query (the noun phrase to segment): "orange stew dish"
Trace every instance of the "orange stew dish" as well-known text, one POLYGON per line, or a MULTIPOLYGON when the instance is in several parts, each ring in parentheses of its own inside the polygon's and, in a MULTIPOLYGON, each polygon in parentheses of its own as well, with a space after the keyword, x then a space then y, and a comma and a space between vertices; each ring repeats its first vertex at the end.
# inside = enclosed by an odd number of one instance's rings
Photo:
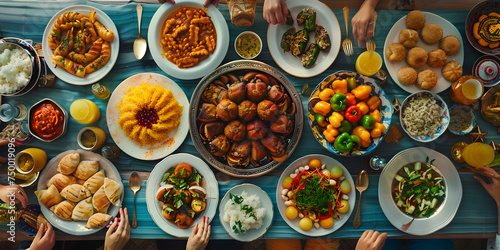
POLYGON ((49 140, 54 138, 58 136, 63 132, 64 124, 64 115, 62 111, 54 104, 45 102, 36 107, 32 115, 30 125, 32 130, 41 138, 49 140))
POLYGON ((180 68, 188 68, 196 65, 210 56, 215 50, 217 38, 214 25, 210 18, 204 9, 189 7, 181 7, 172 13, 167 19, 163 25, 161 35, 160 46, 164 52, 162 55, 180 68))

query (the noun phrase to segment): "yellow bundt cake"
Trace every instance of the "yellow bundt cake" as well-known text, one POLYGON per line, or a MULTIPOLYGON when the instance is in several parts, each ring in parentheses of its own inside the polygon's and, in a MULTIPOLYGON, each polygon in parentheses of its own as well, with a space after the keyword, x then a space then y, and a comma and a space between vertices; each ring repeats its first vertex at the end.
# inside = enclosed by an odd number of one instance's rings
POLYGON ((145 81, 139 86, 135 86, 128 89, 125 93, 120 105, 120 116, 118 122, 125 133, 129 138, 137 142, 145 144, 152 144, 162 141, 167 138, 170 132, 179 126, 183 108, 174 97, 171 91, 154 84, 149 85, 145 81))

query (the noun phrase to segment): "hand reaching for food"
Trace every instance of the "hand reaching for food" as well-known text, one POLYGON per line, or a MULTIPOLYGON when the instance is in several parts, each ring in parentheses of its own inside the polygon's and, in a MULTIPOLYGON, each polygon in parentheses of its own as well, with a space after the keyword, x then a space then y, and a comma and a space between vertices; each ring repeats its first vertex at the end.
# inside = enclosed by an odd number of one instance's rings
POLYGON ((28 198, 25 191, 24 190, 21 186, 17 185, 0 185, 0 200, 1 200, 5 203, 9 203, 11 199, 12 194, 14 194, 16 204, 20 202, 21 202, 22 205, 25 209, 28 202, 28 198))
POLYGON ((211 226, 207 224, 209 223, 209 218, 204 216, 203 215, 201 222, 195 225, 195 226, 190 236, 187 241, 186 250, 200 250, 205 249, 209 241, 211 230, 211 226))
POLYGON ((219 0, 204 0, 203 6, 207 8, 209 8, 207 7, 211 4, 215 6, 213 7, 217 7, 219 2, 219 0))
POLYGON ((354 38, 358 41, 358 45, 361 46, 365 39, 373 37, 373 29, 368 29, 369 23, 373 19, 375 11, 375 7, 378 1, 379 0, 365 0, 360 8, 351 21, 353 33, 354 38))
POLYGON ((171 4, 175 4, 175 0, 157 0, 162 4, 166 2, 170 3, 171 4))
POLYGON ((358 241, 356 246, 356 250, 381 250, 384 245, 387 238, 387 233, 381 233, 377 231, 370 230, 366 230, 362 235, 358 241))
POLYGON ((29 249, 34 250, 40 250, 51 249, 54 247, 55 241, 55 233, 50 223, 42 223, 29 249))
POLYGON ((104 248, 106 250, 112 249, 115 250, 119 250, 123 248, 128 241, 130 237, 130 227, 128 217, 128 213, 127 209, 120 208, 119 212, 121 220, 120 221, 116 218, 106 233, 104 248))
POLYGON ((269 23, 274 25, 277 24, 284 26, 287 18, 288 12, 287 5, 285 0, 265 0, 263 8, 263 16, 265 20, 269 23))
MULTIPOLYGON (((485 189, 497 203, 497 206, 500 206, 500 180, 496 178, 485 177, 489 180, 489 183, 487 183, 482 178, 478 176, 474 176, 475 179, 478 180, 485 189)), ((500 176, 496 171, 491 168, 481 167, 477 167, 476 170, 481 170, 493 176, 500 177, 500 176)))

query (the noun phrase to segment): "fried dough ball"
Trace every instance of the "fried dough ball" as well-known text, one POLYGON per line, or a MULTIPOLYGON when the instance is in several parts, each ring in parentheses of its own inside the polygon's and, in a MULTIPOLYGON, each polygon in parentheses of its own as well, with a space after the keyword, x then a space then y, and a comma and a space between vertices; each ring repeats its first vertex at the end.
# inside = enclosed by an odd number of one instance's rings
POLYGON ((406 60, 409 65, 414 68, 417 68, 422 66, 426 64, 428 58, 428 54, 427 53, 423 48, 419 47, 414 47, 408 52, 406 60))
POLYGON ((447 63, 443 66, 442 71, 443 77, 447 80, 451 82, 455 82, 457 80, 462 76, 463 72, 462 66, 457 62, 453 60, 447 63))
POLYGON ((429 66, 434 67, 442 67, 447 61, 447 57, 445 51, 441 49, 435 49, 429 53, 427 62, 429 66))
POLYGON ((461 45, 460 40, 455 36, 450 35, 445 37, 440 41, 440 48, 445 51, 447 55, 453 55, 457 53, 460 49, 461 45))
POLYGON ((418 42, 419 38, 417 31, 416 31, 412 29, 404 29, 400 31, 399 37, 399 41, 403 46, 407 48, 411 48, 415 47, 416 43, 418 42))
POLYGON ((432 70, 428 69, 424 69, 418 73, 417 80, 417 85, 422 89, 430 89, 434 87, 437 83, 437 76, 432 70))
POLYGON ((431 23, 426 25, 425 25, 420 34, 423 41, 428 44, 433 44, 438 42, 442 39, 443 32, 442 28, 438 25, 431 23))
POLYGON ((425 16, 422 12, 418 10, 414 10, 409 13, 408 14, 406 17, 406 23, 408 27, 408 28, 415 29, 420 29, 424 27, 426 21, 426 17, 425 16))
POLYGON ((392 62, 398 62, 404 60, 406 56, 406 50, 404 46, 399 43, 391 43, 387 48, 386 53, 386 57, 392 62))
POLYGON ((402 84, 407 85, 412 85, 417 79, 417 73, 415 69, 411 67, 404 67, 400 69, 398 73, 398 79, 402 84))

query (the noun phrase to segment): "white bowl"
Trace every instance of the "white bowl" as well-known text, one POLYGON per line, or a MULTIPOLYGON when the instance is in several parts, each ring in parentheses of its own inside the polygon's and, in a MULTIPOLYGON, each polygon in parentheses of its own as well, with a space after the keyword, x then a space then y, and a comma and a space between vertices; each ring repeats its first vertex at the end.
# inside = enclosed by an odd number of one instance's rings
POLYGON ((235 50, 238 55, 244 59, 253 59, 260 55, 260 54, 262 50, 262 41, 260 37, 257 33, 250 31, 245 31, 241 33, 240 33, 235 40, 234 44, 235 50), (246 34, 251 34, 256 37, 257 37, 260 45, 260 47, 259 51, 255 56, 251 57, 245 57, 239 53, 237 49, 236 50, 237 44, 237 43, 242 36, 246 34))

